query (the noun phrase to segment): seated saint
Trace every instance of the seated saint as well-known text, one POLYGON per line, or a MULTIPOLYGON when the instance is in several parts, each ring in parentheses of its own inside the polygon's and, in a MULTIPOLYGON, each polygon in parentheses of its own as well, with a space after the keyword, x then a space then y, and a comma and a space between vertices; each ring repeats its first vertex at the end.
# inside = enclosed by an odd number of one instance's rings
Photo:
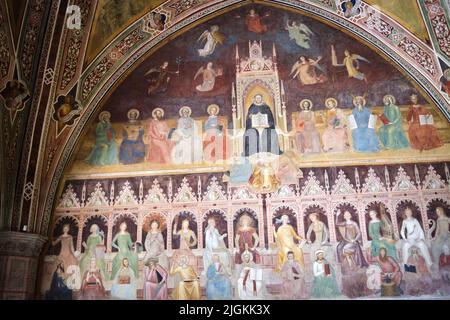
POLYGON ((278 252, 277 263, 275 271, 280 272, 283 266, 287 260, 287 256, 288 252, 292 252, 294 255, 294 260, 298 262, 301 267, 304 268, 304 262, 303 251, 294 241, 303 239, 298 235, 294 229, 290 224, 289 216, 285 214, 280 217, 281 223, 278 230, 273 226, 274 237, 278 246, 278 252))
POLYGON ((287 255, 287 260, 283 266, 281 270, 281 276, 283 280, 282 288, 284 297, 286 299, 303 299, 307 298, 305 283, 305 271, 298 262, 294 260, 294 253, 290 251, 287 255))
POLYGON ((213 254, 211 263, 207 269, 207 278, 206 295, 208 300, 232 300, 232 286, 230 278, 231 272, 227 265, 222 263, 219 255, 213 254))
POLYGON ((123 138, 120 147, 119 159, 121 164, 131 164, 138 163, 143 161, 145 156, 145 145, 143 140, 144 134, 144 130, 143 126, 139 123, 137 119, 139 115, 139 111, 135 109, 131 109, 128 113, 129 123, 125 127, 122 133, 123 138))
POLYGON ((167 279, 168 275, 166 270, 162 266, 158 264, 158 259, 154 258, 150 258, 145 262, 144 273, 144 277, 143 300, 168 300, 168 294, 167 279))
POLYGON ((407 263, 409 255, 409 251, 411 247, 416 246, 420 250, 421 254, 424 258, 429 269, 431 268, 432 262, 431 257, 425 242, 425 237, 424 232, 420 224, 417 219, 413 217, 413 213, 411 208, 405 208, 404 213, 405 217, 402 223, 401 230, 400 234, 403 240, 402 251, 402 259, 403 263, 407 263))
POLYGON ((65 282, 65 278, 66 276, 63 262, 59 262, 52 278, 50 289, 46 292, 45 297, 46 300, 72 300, 72 290, 68 288, 65 282))
POLYGON ((263 284, 262 271, 253 261, 252 255, 250 251, 245 251, 241 256, 242 264, 238 271, 239 277, 237 281, 237 286, 238 298, 242 300, 262 299, 264 298, 263 291, 263 284))
POLYGON ((153 163, 158 163, 169 164, 171 161, 171 153, 173 146, 173 141, 168 139, 169 132, 169 128, 167 124, 163 119, 164 115, 164 110, 160 108, 157 108, 152 111, 152 118, 149 122, 147 128, 148 151, 146 161, 153 163))
POLYGON ((301 154, 320 153, 321 151, 321 145, 319 132, 317 131, 315 121, 315 115, 312 109, 313 105, 311 100, 305 99, 300 102, 300 107, 302 111, 299 114, 297 120, 295 124, 296 132, 296 141, 297 149, 301 154))
POLYGON ((343 152, 349 150, 349 139, 348 137, 345 116, 341 108, 337 108, 338 101, 334 98, 328 98, 325 102, 325 106, 328 110, 327 109, 326 116, 327 126, 322 135, 323 148, 325 152, 343 152))
POLYGON ((99 122, 96 127, 95 134, 96 135, 95 144, 90 154, 86 160, 90 165, 97 166, 113 165, 118 163, 117 145, 115 140, 116 136, 116 133, 110 121, 111 115, 108 111, 102 111, 99 116, 99 122))
POLYGON ((380 145, 378 137, 375 131, 375 116, 371 114, 371 110, 366 107, 366 101, 364 97, 358 96, 353 99, 353 103, 355 107, 352 112, 352 114, 349 118, 349 125, 352 132, 353 145, 353 149, 358 152, 378 152, 380 149, 380 145))
POLYGON ((348 211, 344 212, 344 222, 339 222, 339 217, 342 211, 338 211, 336 215, 336 224, 343 239, 338 243, 337 248, 337 260, 341 263, 345 256, 345 252, 353 252, 352 259, 354 259, 355 265, 361 268, 368 267, 368 264, 363 254, 361 247, 361 240, 362 242, 361 233, 358 224, 352 220, 352 214, 348 211))
POLYGON ((209 116, 207 120, 204 125, 205 134, 203 141, 203 157, 206 162, 211 162, 213 163, 225 159, 226 155, 224 135, 223 127, 220 123, 217 115, 219 111, 219 106, 215 104, 211 104, 207 109, 209 116))
POLYGON ((170 272, 170 275, 175 276, 179 276, 180 278, 179 282, 175 286, 172 296, 174 300, 200 300, 201 295, 200 284, 198 276, 192 267, 188 265, 188 257, 184 255, 179 258, 177 266, 173 265, 170 272))
POLYGON ((218 255, 220 258, 221 264, 227 268, 231 268, 231 257, 229 252, 225 244, 224 239, 227 235, 226 233, 221 235, 216 227, 216 221, 213 216, 208 219, 208 225, 205 230, 205 248, 203 258, 204 268, 205 272, 207 271, 209 266, 212 264, 214 255, 218 255))
POLYGON ((315 255, 315 260, 313 263, 313 269, 314 279, 312 288, 311 293, 311 297, 316 298, 331 298, 339 296, 341 294, 337 283, 334 269, 330 263, 325 259, 323 250, 316 250, 315 255))
POLYGON ((102 274, 100 270, 97 265, 97 262, 94 255, 90 261, 90 265, 88 270, 84 272, 82 279, 81 294, 82 292, 81 298, 84 300, 97 300, 105 298, 105 291, 103 283, 103 279, 102 274))
POLYGON ((127 258, 122 259, 122 265, 114 277, 111 292, 111 297, 114 299, 132 300, 136 300, 136 278, 135 274, 133 270, 130 266, 127 258))
POLYGON ((384 108, 383 114, 380 118, 383 124, 380 128, 378 132, 380 140, 386 149, 395 149, 393 150, 409 147, 409 143, 403 130, 402 125, 402 118, 401 113, 398 106, 395 105, 395 97, 391 95, 387 95, 383 98, 384 108))
POLYGON ((165 252, 164 239, 160 229, 160 223, 154 219, 150 224, 150 229, 147 234, 145 239, 144 246, 146 251, 146 255, 143 261, 148 261, 148 259, 158 259, 158 264, 167 269, 169 268, 169 264, 167 256, 165 252))
POLYGON ((175 164, 189 164, 201 162, 203 153, 202 148, 202 142, 196 122, 191 116, 192 109, 184 105, 180 110, 180 117, 178 120, 176 129, 173 133, 171 138, 176 144, 172 151, 172 162, 175 164))
POLYGON ((254 97, 253 102, 249 108, 247 113, 244 137, 244 152, 243 156, 247 157, 260 152, 269 152, 277 155, 281 154, 279 146, 278 137, 275 128, 275 122, 273 114, 269 106, 265 103, 262 95, 257 93, 254 97))

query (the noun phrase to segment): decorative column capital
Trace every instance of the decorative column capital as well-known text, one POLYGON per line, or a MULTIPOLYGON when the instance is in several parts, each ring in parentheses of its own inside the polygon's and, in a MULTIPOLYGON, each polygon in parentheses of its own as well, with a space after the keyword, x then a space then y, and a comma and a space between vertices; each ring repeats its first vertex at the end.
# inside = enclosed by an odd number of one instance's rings
POLYGON ((28 257, 38 258, 41 252, 44 245, 47 241, 47 238, 41 235, 37 234, 21 232, 7 231, 0 231, 0 255, 28 257))

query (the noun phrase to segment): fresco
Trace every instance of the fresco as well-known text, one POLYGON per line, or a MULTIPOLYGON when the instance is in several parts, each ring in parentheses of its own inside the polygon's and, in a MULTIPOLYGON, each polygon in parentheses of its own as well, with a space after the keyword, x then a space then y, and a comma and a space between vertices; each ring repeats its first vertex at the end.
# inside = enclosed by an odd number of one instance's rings
POLYGON ((186 31, 164 45, 133 70, 105 101, 77 148, 71 166, 67 169, 53 223, 54 239, 45 259, 41 294, 48 299, 304 299, 390 298, 428 295, 439 297, 450 295, 449 270, 449 168, 450 130, 444 117, 395 66, 370 48, 344 33, 298 13, 262 5, 246 5, 213 18, 186 31))

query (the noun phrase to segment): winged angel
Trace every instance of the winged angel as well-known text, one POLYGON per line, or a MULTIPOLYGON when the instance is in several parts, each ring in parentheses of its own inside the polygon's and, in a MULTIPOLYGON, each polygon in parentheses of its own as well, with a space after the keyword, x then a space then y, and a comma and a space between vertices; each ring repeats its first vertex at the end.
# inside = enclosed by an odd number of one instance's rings
POLYGON ((318 64, 322 58, 319 56, 316 60, 312 59, 309 59, 304 56, 300 56, 299 60, 295 62, 295 63, 292 67, 290 75, 294 74, 292 78, 297 78, 301 86, 302 85, 311 85, 325 82, 327 79, 325 75, 325 70, 318 64), (315 69, 318 69, 322 74, 318 75, 315 69))
POLYGON ((204 46, 202 49, 198 49, 198 52, 201 57, 205 57, 213 53, 215 49, 217 44, 222 44, 226 41, 226 37, 223 33, 219 32, 219 26, 215 25, 214 25, 212 26, 211 26, 210 30, 205 30, 198 39, 197 41, 200 42, 204 42, 204 46))
POLYGON ((310 43, 311 37, 314 33, 311 31, 307 25, 294 21, 293 20, 291 24, 287 20, 285 29, 288 31, 290 39, 295 41, 297 45, 303 48, 308 49, 310 48, 310 43))
POLYGON ((195 80, 201 75, 202 75, 203 81, 201 85, 196 85, 196 90, 200 91, 201 92, 205 92, 213 90, 215 82, 215 78, 222 75, 222 70, 221 68, 217 69, 217 70, 213 68, 213 64, 212 62, 208 62, 206 68, 202 66, 200 67, 194 77, 194 81, 195 80))
POLYGON ((334 66, 345 67, 347 70, 349 78, 353 78, 365 81, 367 84, 367 79, 366 75, 359 70, 360 64, 360 60, 365 62, 370 63, 370 61, 363 57, 357 54, 352 54, 347 50, 343 51, 345 56, 342 64, 338 64, 335 50, 333 45, 331 46, 332 54, 332 65, 334 66))

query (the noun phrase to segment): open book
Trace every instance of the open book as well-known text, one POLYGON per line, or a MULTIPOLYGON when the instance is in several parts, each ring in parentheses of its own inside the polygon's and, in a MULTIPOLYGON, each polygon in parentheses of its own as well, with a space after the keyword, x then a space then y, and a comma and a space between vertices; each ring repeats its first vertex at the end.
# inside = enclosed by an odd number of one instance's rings
POLYGON ((375 115, 371 114, 369 120, 368 124, 368 128, 375 129, 376 124, 377 120, 378 117, 375 115))
POLYGON ((258 113, 251 116, 252 126, 254 128, 265 128, 269 127, 268 120, 268 115, 266 114, 261 114, 259 111, 258 113))
POLYGON ((432 125, 434 124, 434 120, 432 115, 419 115, 419 119, 420 125, 432 125))
POLYGON ((358 128, 354 115, 349 115, 348 117, 348 121, 349 127, 351 130, 357 129, 358 128))

